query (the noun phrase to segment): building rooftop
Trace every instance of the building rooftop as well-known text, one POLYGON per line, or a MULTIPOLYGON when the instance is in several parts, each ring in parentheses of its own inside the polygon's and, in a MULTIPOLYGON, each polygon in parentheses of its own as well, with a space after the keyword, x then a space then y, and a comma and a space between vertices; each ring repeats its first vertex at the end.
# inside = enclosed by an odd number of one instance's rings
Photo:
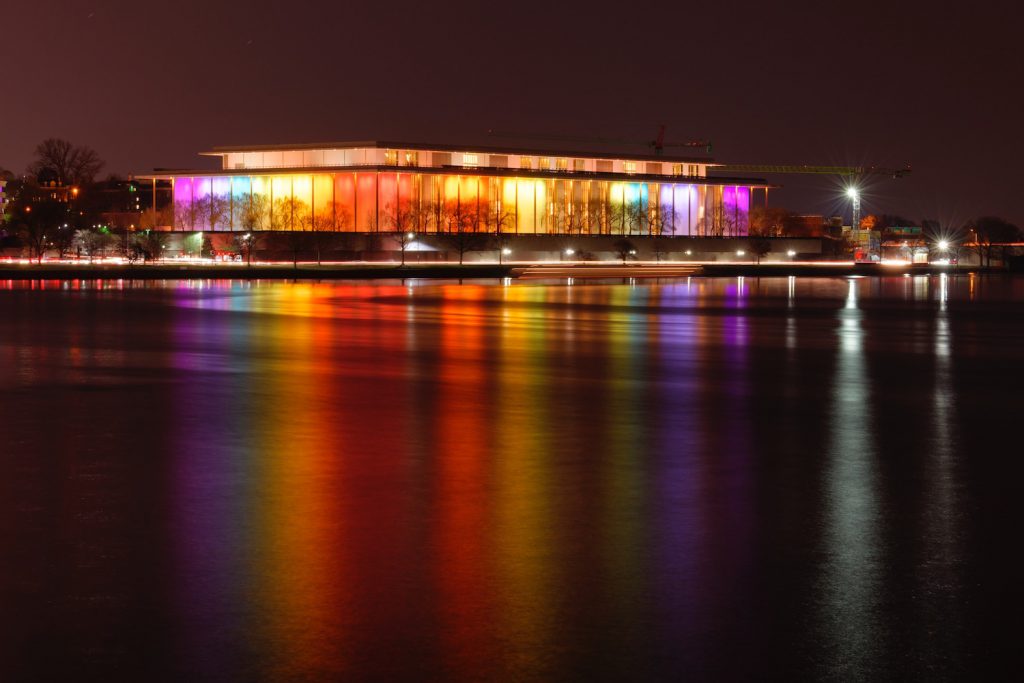
POLYGON ((601 159, 618 159, 672 163, 698 163, 709 166, 716 166, 711 157, 705 156, 683 156, 650 154, 619 151, 598 152, 583 150, 566 150, 504 146, 435 144, 419 142, 370 140, 365 141, 323 142, 286 144, 219 146, 199 154, 207 156, 221 156, 233 153, 258 152, 277 152, 307 150, 324 150, 365 148, 425 151, 462 152, 547 157, 567 157, 601 159))

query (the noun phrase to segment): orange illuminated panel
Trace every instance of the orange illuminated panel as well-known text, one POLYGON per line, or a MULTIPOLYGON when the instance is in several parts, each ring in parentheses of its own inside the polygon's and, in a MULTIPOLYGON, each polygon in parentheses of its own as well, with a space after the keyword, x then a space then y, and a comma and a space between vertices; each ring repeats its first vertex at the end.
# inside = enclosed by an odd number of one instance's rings
POLYGON ((357 231, 370 232, 377 230, 376 173, 358 173, 356 181, 355 226, 357 231))
POLYGON ((317 230, 334 230, 334 182, 332 176, 324 174, 319 174, 312 177, 312 203, 314 219, 312 227, 317 230))
POLYGON ((340 231, 354 231, 355 201, 355 175, 351 173, 339 173, 334 178, 334 208, 336 229, 340 231))

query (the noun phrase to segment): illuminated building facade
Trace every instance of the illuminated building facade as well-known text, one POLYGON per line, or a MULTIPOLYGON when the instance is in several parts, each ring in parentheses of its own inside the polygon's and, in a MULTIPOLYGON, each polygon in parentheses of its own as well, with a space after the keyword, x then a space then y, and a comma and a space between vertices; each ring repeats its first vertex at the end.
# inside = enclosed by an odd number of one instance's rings
POLYGON ((703 237, 739 237, 747 235, 752 192, 766 187, 760 179, 716 178, 707 174, 716 165, 706 158, 678 158, 487 148, 461 148, 422 144, 374 141, 307 145, 216 148, 204 155, 221 157, 221 171, 178 171, 142 176, 151 182, 169 181, 172 186, 174 230, 228 231, 293 230, 442 233, 471 232, 529 235, 562 234, 585 235, 665 235, 703 237))

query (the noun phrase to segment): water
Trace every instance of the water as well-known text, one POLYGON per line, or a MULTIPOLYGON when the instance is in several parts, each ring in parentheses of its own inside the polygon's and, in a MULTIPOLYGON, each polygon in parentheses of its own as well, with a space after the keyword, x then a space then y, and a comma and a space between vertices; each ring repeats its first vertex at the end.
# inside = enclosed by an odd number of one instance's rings
POLYGON ((704 279, 654 284, 103 282, 0 282, 0 679, 211 680, 425 679, 502 680, 814 678, 961 678, 1015 660, 1020 614, 1021 389, 1024 372, 1024 279, 964 277, 704 279))

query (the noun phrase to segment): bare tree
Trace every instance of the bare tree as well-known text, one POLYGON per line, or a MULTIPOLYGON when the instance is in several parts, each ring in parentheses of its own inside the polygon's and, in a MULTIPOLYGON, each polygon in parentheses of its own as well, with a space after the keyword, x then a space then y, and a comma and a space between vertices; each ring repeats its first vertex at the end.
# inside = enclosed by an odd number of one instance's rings
POLYGON ((50 241, 53 247, 57 252, 59 259, 65 259, 75 243, 75 229, 66 225, 59 225, 51 232, 50 241))
POLYGON ((410 231, 398 231, 395 238, 399 246, 401 257, 401 265, 405 266, 406 260, 406 252, 415 240, 415 234, 410 231))
POLYGON ((746 212, 741 212, 736 208, 730 209, 724 206, 721 209, 721 219, 722 231, 726 236, 733 237, 740 236, 748 232, 749 227, 746 212))
POLYGON ((233 237, 234 244, 237 248, 249 267, 251 267, 255 252, 260 246, 262 239, 261 233, 254 232, 237 233, 233 237))
POLYGON ((998 217, 990 216, 982 216, 970 222, 966 228, 971 240, 964 246, 978 253, 980 262, 987 268, 991 267, 991 260, 998 254, 1005 263, 1006 257, 1006 243, 1018 241, 1022 234, 1021 230, 1015 225, 998 217))
POLYGON ((626 263, 627 259, 634 258, 637 252, 635 244, 631 240, 623 238, 618 240, 613 244, 613 248, 616 254, 620 257, 624 266, 626 263))
POLYGON ((216 195, 212 192, 195 200, 193 208, 196 224, 192 227, 208 229, 212 231, 229 226, 231 214, 231 201, 228 197, 216 195))
POLYGON ((436 204, 435 208, 433 212, 437 221, 437 226, 438 232, 452 233, 461 232, 465 223, 464 218, 460 204, 456 200, 451 200, 446 202, 436 204))
POLYGON ((467 253, 475 251, 484 251, 489 248, 491 241, 491 235, 484 233, 464 231, 457 231, 444 236, 444 241, 448 244, 458 253, 460 266, 464 263, 464 257, 467 253))
POLYGON ((750 236, 771 237, 782 236, 793 218, 793 213, 781 207, 764 207, 758 206, 749 210, 749 232, 750 236))
POLYGON ((169 236, 169 233, 156 230, 151 228, 141 231, 135 235, 135 243, 142 253, 144 260, 149 261, 157 261, 163 258, 169 236))
POLYGON ((317 265, 322 263, 322 252, 336 241, 335 225, 340 215, 346 219, 350 212, 345 208, 331 203, 322 211, 309 213, 309 228, 312 232, 313 243, 316 254, 317 265))
POLYGON ((194 230, 203 225, 203 213, 201 207, 195 202, 186 200, 175 202, 173 211, 174 219, 174 227, 179 230, 194 230))
POLYGON ((626 203, 623 208, 623 216, 625 231, 630 234, 649 234, 649 211, 639 197, 636 201, 626 203))
POLYGON ((29 167, 29 173, 37 177, 51 173, 62 184, 70 185, 91 183, 95 176, 105 164, 96 151, 86 146, 77 146, 66 140, 55 138, 47 138, 37 145, 34 160, 29 167))
POLYGON ((313 246, 315 235, 310 231, 297 229, 278 232, 273 234, 277 239, 283 241, 286 246, 293 256, 293 267, 297 269, 297 265, 299 257, 302 253, 310 250, 313 246))
POLYGON ((487 209, 480 217, 486 231, 496 235, 508 232, 514 230, 516 222, 516 214, 514 210, 507 207, 500 201, 490 202, 490 206, 487 209))
POLYGON ((95 257, 102 257, 113 241, 113 236, 103 230, 99 230, 81 229, 76 232, 76 241, 82 250, 87 256, 91 265, 95 257))
POLYGON ((609 223, 610 217, 607 204, 599 198, 591 198, 586 201, 585 205, 585 221, 589 234, 595 234, 595 226, 596 228, 596 234, 607 234, 611 231, 609 223))
POLYGON ((398 243, 401 254, 401 265, 405 265, 406 259, 406 251, 415 239, 414 231, 420 220, 420 212, 414 204, 406 199, 395 203, 388 203, 383 210, 382 222, 385 229, 394 232, 394 239, 398 243))
POLYGON ((37 263, 41 263, 42 257, 46 249, 51 233, 56 229, 48 223, 37 220, 29 220, 20 224, 18 232, 19 239, 29 248, 29 258, 36 258, 37 263))
POLYGON ((565 211, 561 218, 561 224, 569 235, 582 235, 589 225, 589 217, 585 202, 569 202, 565 204, 565 211))
POLYGON ((396 203, 388 203, 383 207, 382 223, 385 230, 396 232, 407 232, 415 230, 419 224, 420 213, 415 205, 408 200, 403 200, 396 203))
POLYGON ((723 237, 725 228, 726 214, 724 206, 719 203, 715 203, 710 211, 706 212, 702 220, 703 236, 718 237, 723 237))
POLYGON ((268 197, 260 193, 253 193, 249 194, 239 195, 234 196, 234 212, 238 217, 238 221, 242 229, 250 233, 267 229, 269 225, 269 215, 270 203, 268 197))
POLYGON ((490 244, 490 234, 477 231, 480 224, 480 217, 475 206, 463 206, 456 202, 448 202, 442 217, 446 235, 443 240, 459 254, 459 263, 463 265, 465 254, 474 251, 486 250, 490 244))
POLYGON ((499 264, 502 264, 505 256, 511 253, 512 236, 506 233, 496 233, 492 239, 493 248, 497 251, 499 264))
POLYGON ((308 229, 310 209, 308 204, 302 200, 292 197, 286 197, 275 200, 273 207, 272 226, 278 229, 292 231, 308 229))
POLYGON ((40 262, 50 240, 57 229, 69 221, 67 206, 62 202, 52 200, 35 182, 19 183, 12 193, 8 210, 7 220, 12 232, 17 234, 22 243, 28 247, 30 258, 35 258, 40 262))
POLYGON ((771 252, 772 243, 767 237, 755 236, 747 240, 747 249, 755 255, 756 263, 759 264, 761 258, 771 252))

